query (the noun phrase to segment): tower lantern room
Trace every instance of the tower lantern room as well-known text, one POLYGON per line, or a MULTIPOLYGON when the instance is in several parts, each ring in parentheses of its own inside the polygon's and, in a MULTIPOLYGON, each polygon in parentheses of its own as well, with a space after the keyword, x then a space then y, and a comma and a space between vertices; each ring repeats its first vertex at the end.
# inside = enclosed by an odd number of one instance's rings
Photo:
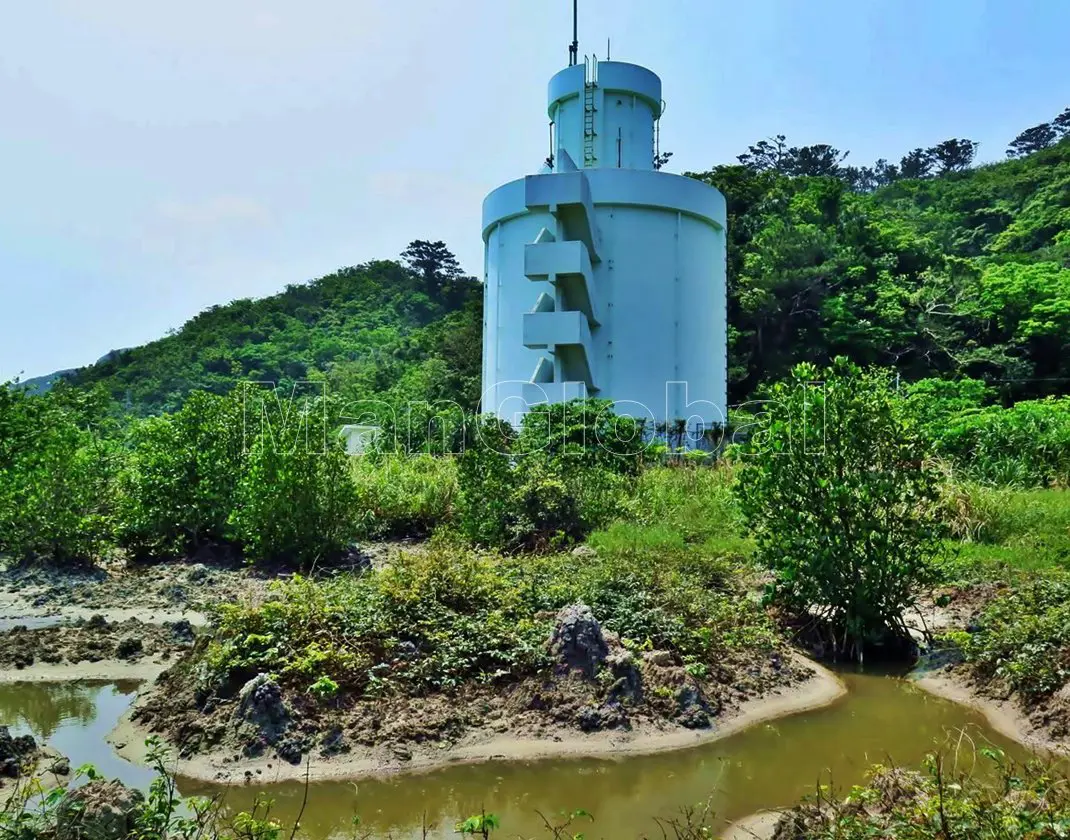
POLYGON ((726 384, 725 200, 718 190, 702 182, 661 171, 657 164, 659 124, 664 108, 660 78, 642 66, 587 57, 556 73, 548 84, 548 110, 552 131, 551 155, 542 171, 505 184, 487 195, 483 208, 485 306, 482 410, 516 423, 532 405, 589 397, 609 399, 618 413, 646 419, 651 425, 684 420, 692 437, 725 422, 726 384))

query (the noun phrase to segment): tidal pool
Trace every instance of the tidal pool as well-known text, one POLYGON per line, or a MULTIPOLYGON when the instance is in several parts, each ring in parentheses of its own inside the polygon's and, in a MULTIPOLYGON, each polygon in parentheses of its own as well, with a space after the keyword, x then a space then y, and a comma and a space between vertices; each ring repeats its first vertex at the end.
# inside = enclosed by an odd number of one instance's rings
MULTIPOLYGON (((483 809, 500 817, 503 837, 542 837, 540 811, 552 820, 561 812, 584 808, 595 820, 576 827, 589 838, 661 837, 654 818, 673 818, 682 807, 711 804, 721 826, 758 810, 789 805, 825 781, 844 788, 863 781, 867 768, 876 761, 914 767, 939 745, 952 752, 960 766, 984 768, 986 762, 978 753, 980 746, 996 746, 1019 760, 1028 757, 1026 749, 993 731, 979 713, 921 691, 906 679, 886 675, 843 672, 849 693, 830 706, 757 726, 720 741, 678 751, 618 759, 572 759, 457 765, 426 773, 360 781, 312 783, 302 822, 302 835, 315 840, 353 835, 353 817, 359 817, 361 830, 380 838, 420 838, 423 819, 436 825, 427 837, 455 837, 454 822, 483 809)), ((103 740, 135 695, 135 685, 114 684, 0 684, 0 722, 36 734, 70 757, 73 767, 89 761, 105 774, 144 788, 150 772, 118 757, 103 740)), ((258 794, 273 799, 272 815, 287 824, 298 815, 304 793, 302 783, 271 784, 268 777, 256 777, 254 785, 227 787, 180 779, 183 795, 224 796, 227 810, 246 810, 258 794)))

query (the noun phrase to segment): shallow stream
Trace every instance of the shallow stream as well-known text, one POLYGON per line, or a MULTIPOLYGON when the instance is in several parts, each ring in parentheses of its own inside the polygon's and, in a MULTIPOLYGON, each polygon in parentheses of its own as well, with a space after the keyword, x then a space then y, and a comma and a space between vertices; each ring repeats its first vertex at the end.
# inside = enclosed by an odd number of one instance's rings
MULTIPOLYGON (((454 837, 454 821, 484 809, 500 817, 503 837, 542 837, 540 811, 552 819, 558 812, 582 808, 594 815, 594 823, 575 827, 589 838, 661 837, 653 818, 675 816, 681 808, 711 801, 721 826, 758 810, 789 805, 824 781, 846 788, 863 780, 866 769, 876 761, 914 767, 939 744, 956 748, 959 762, 971 767, 981 745, 995 745, 1017 759, 1027 757, 1025 749, 994 732, 977 712, 929 695, 896 676, 842 673, 849 693, 831 706, 760 725, 720 741, 679 751, 619 759, 568 759, 453 766, 428 773, 354 782, 312 783, 302 824, 304 836, 318 840, 353 835, 352 818, 359 815, 362 829, 380 838, 420 838, 423 814, 438 827, 428 837, 454 837)), ((151 773, 116 756, 103 740, 135 696, 136 686, 128 683, 86 684, 0 684, 0 722, 42 738, 69 757, 73 767, 90 762, 106 775, 144 788, 151 773)), ((227 809, 247 809, 258 791, 274 799, 272 815, 286 824, 297 816, 303 796, 303 784, 272 784, 258 776, 256 786, 227 788, 188 780, 179 780, 183 795, 225 795, 227 809)))

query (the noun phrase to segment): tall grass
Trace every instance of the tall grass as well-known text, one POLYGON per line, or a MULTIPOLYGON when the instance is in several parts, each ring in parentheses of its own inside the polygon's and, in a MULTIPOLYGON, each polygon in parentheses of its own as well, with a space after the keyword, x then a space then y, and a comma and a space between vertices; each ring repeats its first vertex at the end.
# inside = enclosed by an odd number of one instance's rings
POLYGON ((946 484, 943 495, 943 518, 957 549, 957 556, 949 562, 947 572, 950 577, 961 580, 1003 578, 1011 580, 1048 571, 1070 570, 1070 491, 1058 489, 1017 490, 1005 487, 992 487, 972 481, 946 484))
POLYGON ((458 491, 457 465, 453 458, 424 455, 411 456, 402 454, 353 457, 351 471, 357 494, 359 535, 365 538, 380 538, 429 535, 437 526, 450 521, 458 491))

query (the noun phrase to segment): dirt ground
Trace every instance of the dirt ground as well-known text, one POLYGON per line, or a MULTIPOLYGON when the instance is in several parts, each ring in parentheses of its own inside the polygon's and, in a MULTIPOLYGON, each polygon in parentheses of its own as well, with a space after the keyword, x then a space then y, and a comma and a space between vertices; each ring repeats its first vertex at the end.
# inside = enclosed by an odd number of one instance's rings
POLYGON ((98 613, 111 623, 136 618, 149 624, 186 619, 195 624, 204 624, 206 610, 213 604, 266 590, 270 579, 237 564, 176 563, 129 567, 119 564, 104 568, 59 569, 43 566, 6 568, 0 572, 0 620, 9 626, 20 621, 50 617, 60 620, 87 620, 98 613))
POLYGON ((70 623, 46 628, 28 629, 19 625, 0 635, 0 668, 22 670, 39 663, 51 665, 109 660, 137 662, 145 658, 165 660, 188 649, 195 639, 195 629, 189 621, 184 619, 159 625, 143 623, 134 617, 120 623, 108 623, 100 613, 87 620, 78 619, 70 623))
POLYGON ((145 736, 162 732, 172 744, 184 736, 188 740, 174 766, 181 775, 206 781, 232 782, 254 778, 275 781, 310 779, 346 779, 425 771, 449 764, 505 759, 530 760, 549 757, 645 754, 690 747, 729 736, 755 724, 830 704, 847 690, 834 674, 794 653, 781 667, 790 683, 735 699, 719 708, 706 727, 692 729, 652 710, 630 710, 627 724, 586 732, 577 726, 571 714, 590 692, 575 676, 553 686, 530 679, 503 691, 471 689, 447 696, 356 703, 305 716, 291 708, 292 719, 275 747, 258 749, 239 713, 240 704, 223 705, 207 715, 170 717, 162 697, 171 696, 166 674, 155 692, 128 712, 108 739, 123 757, 133 761, 143 760, 145 736), (304 755, 291 750, 303 739, 304 755))

